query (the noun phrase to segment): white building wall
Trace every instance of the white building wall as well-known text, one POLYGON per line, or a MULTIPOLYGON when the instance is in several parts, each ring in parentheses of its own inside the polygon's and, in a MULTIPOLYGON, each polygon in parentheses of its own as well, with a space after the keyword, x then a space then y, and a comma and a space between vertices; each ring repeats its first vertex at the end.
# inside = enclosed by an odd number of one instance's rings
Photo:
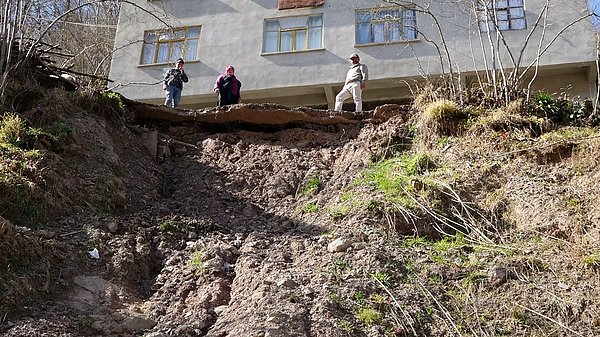
MULTIPOLYGON (((445 71, 450 69, 438 28, 431 16, 420 12, 416 18, 420 34, 417 41, 363 46, 354 46, 356 8, 369 8, 384 5, 382 0, 326 0, 324 6, 289 10, 277 10, 277 0, 135 0, 141 9, 128 4, 122 5, 110 75, 114 85, 123 84, 116 89, 128 98, 156 103, 163 102, 162 71, 170 65, 140 65, 143 35, 145 30, 161 29, 166 27, 201 26, 199 61, 187 62, 185 68, 190 80, 185 86, 181 103, 183 107, 215 106, 216 98, 212 91, 215 79, 229 63, 235 66, 237 76, 242 82, 242 102, 272 102, 293 105, 308 105, 330 103, 344 80, 349 63, 348 56, 355 51, 361 56, 361 62, 369 67, 371 80, 364 94, 365 100, 397 98, 408 94, 406 82, 441 73, 441 61, 436 47, 425 39, 435 40, 443 55, 445 71), (323 49, 290 53, 262 54, 264 19, 323 13, 323 49)), ((471 1, 434 1, 428 8, 438 20, 449 52, 453 70, 466 73, 492 66, 489 39, 484 33, 481 44, 476 21, 470 8, 463 6, 471 1)), ((552 68, 554 79, 558 69, 564 69, 569 80, 584 81, 573 86, 590 93, 588 72, 595 71, 596 50, 595 35, 588 18, 564 30, 540 59, 540 66, 552 68)), ((586 3, 577 0, 552 1, 548 14, 548 25, 535 30, 529 39, 529 48, 525 49, 523 59, 518 65, 527 66, 535 60, 539 50, 543 50, 569 23, 586 14, 586 3)), ((507 42, 513 52, 513 59, 518 59, 522 45, 545 3, 541 0, 525 0, 528 30, 503 32, 507 42)), ((504 67, 513 67, 505 47, 500 47, 504 67)), ((495 33, 488 37, 495 41, 495 33)))

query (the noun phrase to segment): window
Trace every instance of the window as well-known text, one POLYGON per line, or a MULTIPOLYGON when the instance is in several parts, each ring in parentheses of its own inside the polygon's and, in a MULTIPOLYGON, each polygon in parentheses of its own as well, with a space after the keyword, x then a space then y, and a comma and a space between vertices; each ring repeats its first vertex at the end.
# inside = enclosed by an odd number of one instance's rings
POLYGON ((198 60, 198 53, 200 30, 200 26, 196 27, 188 27, 163 30, 146 31, 144 34, 144 42, 142 51, 141 64, 152 64, 173 62, 180 57, 187 61, 198 60))
POLYGON ((314 16, 306 16, 271 19, 265 20, 263 52, 267 53, 299 51, 304 50, 317 49, 322 48, 322 38, 323 28, 322 15, 316 15, 314 16))
POLYGON ((361 10, 356 10, 356 29, 355 34, 356 44, 383 43, 405 41, 417 38, 416 17, 415 10, 411 9, 383 7, 385 8, 380 8, 361 10))
POLYGON ((486 32, 493 31, 497 29, 501 31, 526 29, 526 23, 524 7, 524 0, 479 0, 477 11, 478 10, 480 30, 486 32))

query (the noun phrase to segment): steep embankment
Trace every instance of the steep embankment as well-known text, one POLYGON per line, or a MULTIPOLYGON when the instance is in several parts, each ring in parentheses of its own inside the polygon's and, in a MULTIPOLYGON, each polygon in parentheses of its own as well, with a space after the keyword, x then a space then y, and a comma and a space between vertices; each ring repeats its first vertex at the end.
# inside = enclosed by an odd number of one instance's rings
MULTIPOLYGON (((128 126, 117 120, 84 130, 72 120, 74 143, 81 145, 80 151, 53 153, 65 162, 79 162, 77 154, 88 153, 101 163, 108 157, 124 169, 115 171, 129 204, 136 204, 123 213, 74 212, 31 231, 19 226, 3 236, 2 248, 9 244, 13 252, 1 254, 5 261, 26 261, 33 272, 4 273, 3 302, 18 290, 27 300, 25 309, 3 303, 3 332, 7 336, 50 334, 69 336, 111 335, 190 336, 592 336, 600 334, 600 300, 591 295, 598 286, 599 247, 598 156, 600 149, 597 130, 568 128, 532 133, 539 125, 517 123, 522 119, 479 116, 476 124, 428 125, 417 112, 409 112, 398 106, 386 106, 358 117, 311 110, 286 110, 280 123, 261 123, 284 107, 239 105, 232 109, 179 113, 185 118, 167 122, 164 108, 148 108, 163 112, 143 115, 138 104, 129 117, 148 129, 128 126), (158 161, 149 161, 145 141, 156 134, 149 130, 158 130, 158 161), (103 134, 102 141, 87 142, 84 134, 103 134), (31 293, 22 292, 18 279, 29 280, 31 293), (97 247, 100 258, 95 260, 87 252, 97 247), (100 155, 89 143, 103 144, 100 155)), ((75 181, 69 187, 86 186, 75 181)), ((81 194, 84 201, 94 197, 81 194)))

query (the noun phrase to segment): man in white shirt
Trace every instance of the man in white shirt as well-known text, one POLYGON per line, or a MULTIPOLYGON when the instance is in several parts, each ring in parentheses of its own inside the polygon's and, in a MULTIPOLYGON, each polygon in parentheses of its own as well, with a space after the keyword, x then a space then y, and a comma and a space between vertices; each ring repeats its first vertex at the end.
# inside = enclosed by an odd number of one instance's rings
POLYGON ((362 90, 366 87, 366 83, 368 79, 368 70, 366 65, 360 63, 360 58, 355 52, 349 57, 352 63, 349 70, 348 70, 344 86, 340 92, 336 96, 335 110, 341 112, 344 100, 353 97, 356 107, 355 112, 362 112, 362 90))

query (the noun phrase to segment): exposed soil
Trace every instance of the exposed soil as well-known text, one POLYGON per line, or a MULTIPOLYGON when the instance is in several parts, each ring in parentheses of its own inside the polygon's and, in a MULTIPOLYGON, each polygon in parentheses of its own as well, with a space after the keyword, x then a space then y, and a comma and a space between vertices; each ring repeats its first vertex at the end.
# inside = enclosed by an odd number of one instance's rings
POLYGON ((596 129, 583 137, 552 142, 518 129, 509 132, 481 129, 444 138, 419 130, 416 113, 401 106, 386 105, 360 115, 262 105, 238 105, 229 110, 179 111, 168 118, 171 109, 130 105, 129 115, 119 116, 75 112, 64 116, 73 133, 59 145, 39 145, 45 156, 39 164, 46 191, 40 202, 43 217, 33 224, 16 220, 19 214, 5 214, 0 229, 0 261, 3 266, 0 288, 0 332, 1 336, 529 336, 600 336, 600 298, 594 295, 599 287, 600 248, 599 163, 600 143, 596 129), (419 208, 406 208, 390 203, 374 185, 360 181, 372 163, 403 153, 425 150, 434 154, 437 168, 408 183, 419 208), (273 116, 285 109, 284 118, 273 123, 273 116))

